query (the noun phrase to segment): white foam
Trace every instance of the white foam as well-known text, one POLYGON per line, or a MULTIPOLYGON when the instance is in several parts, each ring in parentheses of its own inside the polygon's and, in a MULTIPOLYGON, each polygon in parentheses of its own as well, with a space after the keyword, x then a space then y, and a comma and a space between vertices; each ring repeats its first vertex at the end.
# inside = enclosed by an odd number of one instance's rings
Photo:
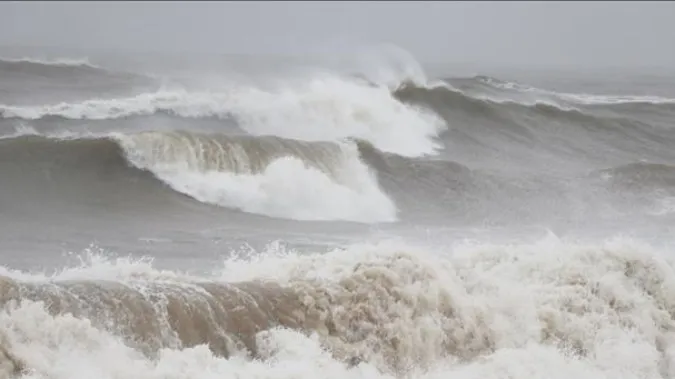
POLYGON ((0 112, 5 118, 38 119, 47 116, 58 116, 73 119, 102 120, 166 112, 183 117, 210 117, 235 118, 243 129, 254 135, 270 135, 303 140, 336 140, 348 137, 354 137, 366 140, 381 150, 407 156, 417 156, 435 153, 442 146, 433 139, 447 126, 433 113, 399 102, 386 87, 369 85, 353 79, 344 78, 331 74, 318 74, 312 77, 279 84, 273 89, 251 86, 235 86, 217 91, 188 91, 179 89, 140 94, 132 97, 115 99, 92 99, 79 103, 64 103, 34 107, 0 105, 0 112))
POLYGON ((238 93, 229 104, 230 109, 247 132, 255 134, 272 134, 288 138, 308 140, 333 140, 348 137, 354 137, 369 141, 380 150, 407 156, 417 156, 435 153, 441 146, 433 140, 446 126, 438 116, 427 111, 404 104, 395 99, 388 88, 367 85, 359 82, 330 76, 325 76, 312 79, 296 86, 278 91, 265 91, 254 88, 248 88, 238 93))
POLYGON ((106 99, 92 99, 77 103, 62 103, 37 106, 26 106, 0 105, 0 110, 5 118, 18 118, 30 120, 39 119, 48 116, 57 116, 72 119, 100 120, 121 118, 138 115, 149 115, 162 110, 186 117, 206 117, 216 115, 219 109, 218 104, 224 97, 212 96, 207 93, 192 93, 182 90, 176 91, 163 91, 139 94, 128 98, 106 99))
MULTIPOLYGON (((255 277, 290 283, 300 280, 328 282, 350 279, 356 267, 373 264, 382 275, 387 275, 399 285, 396 291, 420 299, 421 292, 432 296, 423 301, 434 301, 434 293, 449 293, 454 305, 459 308, 454 317, 465 317, 465 328, 470 328, 472 317, 485 322, 497 351, 466 366, 454 364, 442 374, 463 377, 501 377, 505 371, 516 377, 549 377, 550 370, 561 370, 560 378, 576 372, 582 377, 633 378, 672 377, 675 373, 675 321, 675 271, 672 265, 646 247, 618 239, 599 246, 571 245, 552 239, 533 245, 522 246, 465 246, 452 249, 452 257, 440 258, 402 248, 388 247, 390 254, 396 255, 395 251, 409 251, 396 260, 388 258, 374 247, 349 250, 330 256, 305 256, 289 254, 261 258, 254 264, 235 261, 227 263, 223 277, 232 280, 249 280, 255 277), (420 284, 424 290, 416 289, 415 281, 397 281, 406 277, 400 273, 417 270, 429 273, 420 284), (555 345, 566 340, 567 350, 555 345)), ((410 336, 418 326, 409 325, 411 330, 401 330, 401 334, 410 336)))
MULTIPOLYGON (((669 378, 675 376, 675 337, 673 315, 675 311, 675 272, 673 266, 649 248, 630 241, 616 240, 593 246, 568 244, 552 238, 537 244, 504 246, 474 245, 455 246, 439 256, 401 245, 362 245, 321 255, 304 255, 280 251, 263 252, 253 261, 230 260, 217 277, 229 281, 257 279, 272 280, 294 287, 302 283, 317 283, 329 293, 342 286, 356 285, 350 301, 369 294, 358 292, 359 285, 374 285, 378 279, 386 278, 387 293, 398 294, 399 302, 381 303, 392 299, 384 296, 362 304, 370 307, 371 316, 393 323, 377 327, 399 337, 401 346, 413 344, 409 354, 422 354, 432 365, 410 369, 404 378, 596 378, 669 378), (482 330, 493 342, 495 350, 485 350, 482 355, 463 361, 442 354, 445 350, 435 336, 449 327, 458 335, 465 331, 482 330), (435 314, 450 304, 454 311, 449 314, 435 314), (450 320, 460 320, 453 324, 444 324, 450 320)), ((24 378, 229 378, 248 377, 271 378, 391 378, 395 376, 380 372, 376 363, 368 361, 351 368, 333 358, 313 337, 286 330, 265 331, 258 335, 261 360, 250 360, 237 356, 228 359, 213 356, 205 346, 179 350, 164 349, 156 360, 147 359, 122 343, 120 338, 69 315, 50 317, 39 303, 24 303, 20 307, 0 313, 0 333, 4 335, 12 354, 30 369, 24 378)), ((80 276, 87 278, 106 272, 99 277, 108 278, 117 267, 119 280, 131 280, 129 265, 98 261, 90 267, 77 268, 80 276)), ((53 279, 74 279, 73 274, 59 274, 53 279)), ((144 262, 141 272, 149 270, 144 262)))
MULTIPOLYGON (((133 155, 128 156, 130 161, 140 168, 149 170, 175 190, 202 202, 268 216, 301 220, 340 220, 370 223, 395 221, 397 210, 393 202, 379 187, 377 180, 365 164, 360 161, 354 147, 344 145, 342 160, 335 162, 337 177, 331 177, 326 173, 308 165, 300 159, 288 156, 275 159, 260 173, 255 174, 214 171, 201 171, 187 166, 187 162, 162 162, 135 159, 133 155)), ((129 151, 133 149, 133 145, 122 143, 129 151)), ((144 152, 132 151, 134 155, 144 152)))

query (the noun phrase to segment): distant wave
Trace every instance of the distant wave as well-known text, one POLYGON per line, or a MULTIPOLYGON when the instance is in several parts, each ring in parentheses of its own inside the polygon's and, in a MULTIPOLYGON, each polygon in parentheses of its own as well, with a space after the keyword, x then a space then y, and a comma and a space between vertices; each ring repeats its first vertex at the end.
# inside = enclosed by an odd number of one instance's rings
POLYGON ((669 377, 675 374, 671 352, 675 345, 672 333, 675 317, 675 271, 672 264, 650 250, 628 241, 613 241, 598 245, 572 245, 550 239, 533 245, 451 247, 443 254, 430 254, 423 250, 395 244, 351 247, 323 254, 299 255, 271 247, 252 260, 227 260, 222 271, 203 278, 154 268, 149 262, 84 255, 84 266, 65 268, 54 276, 34 275, 0 268, 0 332, 5 358, 0 354, 0 367, 8 371, 30 370, 40 376, 88 367, 104 367, 121 376, 131 375, 129 369, 146 376, 178 370, 173 362, 190 375, 239 372, 282 378, 297 365, 307 377, 317 376, 328 367, 348 378, 365 371, 372 378, 433 377, 479 371, 499 376, 510 369, 546 376, 553 363, 560 374, 603 373, 612 378, 669 377))
POLYGON ((542 89, 515 82, 506 81, 487 76, 476 76, 475 79, 480 82, 500 89, 537 94, 554 97, 569 102, 584 105, 609 105, 632 104, 675 104, 675 99, 657 96, 623 95, 611 95, 558 92, 542 89))
MULTIPOLYGON (((602 110, 562 105, 546 100, 496 100, 489 96, 480 96, 466 93, 449 85, 430 88, 406 85, 395 91, 395 96, 402 101, 428 108, 444 118, 455 129, 464 130, 471 133, 487 120, 490 120, 490 131, 496 135, 500 133, 509 133, 509 139, 531 143, 534 138, 546 141, 553 147, 554 140, 557 147, 576 150, 585 149, 594 154, 597 146, 585 148, 585 139, 592 144, 609 143, 609 148, 629 151, 633 148, 645 148, 663 150, 665 144, 675 140, 675 135, 669 132, 670 128, 659 123, 655 125, 646 120, 631 113, 638 104, 625 104, 626 109, 602 110), (561 127, 566 129, 563 133, 559 132, 561 127)), ((660 107, 665 118, 674 111, 670 103, 649 106, 660 107)), ((477 138, 485 139, 490 136, 478 135, 477 138)))
POLYGON ((620 184, 634 188, 641 188, 670 189, 675 190, 675 165, 659 163, 637 162, 612 168, 596 171, 595 174, 602 179, 616 184, 620 184))
POLYGON ((19 64, 40 65, 45 66, 78 67, 101 68, 94 65, 86 58, 68 58, 46 59, 42 59, 29 57, 15 58, 8 58, 0 57, 0 65, 4 63, 15 64, 19 64))
MULTIPOLYGON (((221 117, 225 118, 240 113, 251 112, 242 116, 242 119, 257 118, 253 111, 260 112, 259 119, 263 119, 266 112, 275 112, 271 116, 300 116, 291 112, 301 111, 290 106, 315 106, 315 109, 309 108, 301 109, 311 114, 303 117, 308 118, 314 116, 318 122, 324 111, 324 117, 350 117, 352 122, 366 121, 379 109, 367 108, 370 104, 364 103, 361 108, 351 104, 343 104, 344 114, 342 109, 329 109, 329 107, 343 105, 338 103, 332 103, 333 99, 292 99, 305 104, 278 104, 289 108, 266 109, 264 100, 280 103, 280 99, 273 99, 275 94, 255 91, 235 91, 227 93, 197 92, 174 90, 139 94, 133 97, 112 99, 93 99, 78 103, 63 103, 38 106, 22 106, 0 105, 0 114, 3 118, 12 119, 37 120, 42 118, 51 117, 79 120, 105 120, 162 113, 188 118, 221 117), (262 103, 258 105, 246 102, 254 100, 257 96, 262 103), (289 114, 278 114, 282 112, 289 114)), ((560 111, 582 113, 579 109, 566 107, 545 101, 524 102, 513 100, 505 100, 469 95, 449 86, 421 87, 404 83, 392 94, 406 100, 405 94, 409 91, 415 91, 433 96, 433 94, 444 94, 446 101, 461 102, 465 104, 509 104, 532 108, 549 109, 556 108, 560 111)), ((394 111, 399 107, 399 112, 410 118, 414 110, 403 111, 404 104, 399 104, 388 111, 394 111)), ((418 103, 432 108, 432 105, 452 105, 452 103, 441 104, 427 100, 418 103)), ((375 116, 384 117, 384 110, 375 116)), ((430 122, 434 120, 428 115, 430 122)), ((424 114, 416 116, 422 118, 424 114)))
MULTIPOLYGON (((652 125, 633 115, 628 109, 609 111, 565 106, 548 101, 495 100, 489 95, 481 96, 455 88, 451 85, 419 85, 405 81, 395 91, 359 80, 332 76, 323 76, 271 89, 246 86, 216 92, 208 91, 167 90, 143 93, 135 96, 107 99, 92 99, 81 102, 34 106, 0 105, 0 113, 4 119, 16 122, 62 122, 69 119, 100 121, 145 117, 161 114, 183 119, 207 119, 211 122, 225 121, 252 135, 269 135, 304 141, 339 141, 345 138, 355 138, 372 144, 377 150, 407 157, 420 157, 440 154, 444 148, 452 148, 451 135, 464 134, 471 143, 509 154, 509 146, 514 143, 531 145, 535 141, 569 155, 585 149, 589 156, 601 155, 601 151, 609 148, 634 155, 642 148, 664 150, 659 146, 675 139, 663 127, 652 125), (625 146, 629 141, 636 141, 640 145, 625 146), (484 145, 489 139, 492 146, 484 145)), ((663 117, 667 117, 671 110, 664 108, 663 117)))
POLYGON ((52 60, 41 60, 28 58, 14 59, 7 59, 0 58, 0 73, 8 76, 20 74, 38 77, 43 77, 52 78, 56 80, 63 80, 58 75, 66 75, 70 78, 86 77, 91 79, 96 78, 100 75, 105 76, 112 74, 108 70, 94 65, 85 60, 70 60, 66 59, 52 60))
MULTIPOLYGON (((128 134, 115 133, 104 136, 69 136, 51 137, 33 134, 29 129, 27 135, 0 139, 0 157, 8 162, 13 161, 18 172, 0 172, 5 178, 23 176, 40 165, 51 162, 50 175, 68 180, 100 172, 110 175, 121 175, 120 179, 110 183, 123 191, 127 178, 135 176, 131 168, 149 172, 175 190, 201 202, 268 216, 301 220, 339 220, 363 222, 384 222, 396 220, 396 206, 380 189, 375 177, 360 159, 356 145, 345 142, 305 142, 272 137, 229 136, 180 132, 148 132, 128 134)), ((102 178, 93 178, 77 186, 81 191, 102 178)))
MULTIPOLYGON (((545 101, 495 100, 487 90, 484 96, 451 84, 422 84, 404 80, 394 89, 360 78, 331 75, 305 77, 266 88, 250 85, 221 88, 217 91, 163 90, 134 96, 35 106, 0 106, 3 125, 20 128, 0 131, 0 139, 7 162, 17 155, 39 160, 52 171, 64 167, 74 181, 84 174, 97 175, 80 183, 86 189, 112 171, 125 178, 114 182, 120 193, 128 190, 121 187, 140 172, 152 173, 153 182, 146 187, 148 192, 157 191, 156 178, 169 188, 204 203, 261 215, 300 220, 340 220, 372 223, 393 221, 406 216, 437 213, 476 220, 510 203, 511 207, 499 215, 504 219, 529 213, 534 218, 543 213, 524 204, 540 201, 542 209, 551 210, 553 203, 567 201, 564 186, 555 175, 583 176, 590 170, 641 160, 647 150, 655 161, 669 161, 675 136, 661 119, 668 119, 667 105, 655 120, 635 116, 627 109, 568 108, 545 101), (568 172, 542 172, 562 161, 569 165, 568 172), (512 171, 504 175, 486 174, 494 168, 512 171), (90 165, 87 170, 66 169, 74 165, 90 165), (234 130, 247 136, 224 135, 234 130), (538 177, 525 179, 523 170, 538 177), (100 131, 89 136, 81 129, 100 131), (423 201, 432 196, 437 202, 423 201), (108 170, 111 161, 117 169, 108 170), (541 194, 535 200, 529 193, 541 194)), ((130 193, 130 199, 138 199, 138 193, 130 193)))
POLYGON ((141 91, 154 90, 160 86, 160 80, 154 76, 120 70, 111 69, 97 66, 85 60, 62 60, 44 61, 26 58, 15 60, 6 60, 0 59, 0 76, 3 80, 0 90, 2 101, 16 106, 0 105, 0 118, 13 117, 25 117, 32 120, 31 113, 39 112, 43 104, 53 101, 79 101, 86 99, 95 99, 104 96, 123 96, 141 91), (12 115, 11 109, 16 109, 21 115, 12 115), (22 114, 22 107, 18 104, 27 104, 22 114))
POLYGON ((535 111, 555 117, 577 117, 596 118, 592 115, 587 113, 580 109, 565 106, 544 100, 524 101, 509 99, 499 99, 488 96, 480 96, 466 93, 449 85, 437 86, 430 88, 407 85, 403 85, 394 93, 398 98, 405 101, 426 106, 440 114, 447 114, 447 109, 461 109, 468 112, 500 114, 502 109, 518 109, 526 111, 535 111))
POLYGON ((366 85, 360 82, 337 77, 322 77, 276 90, 265 90, 253 87, 244 87, 218 92, 164 91, 140 94, 132 97, 115 99, 93 99, 78 103, 65 103, 33 107, 0 105, 0 115, 6 119, 36 120, 48 117, 58 117, 70 119, 105 120, 152 114, 162 112, 180 117, 195 118, 211 117, 222 118, 234 118, 240 126, 249 133, 257 135, 274 135, 286 138, 305 140, 335 140, 347 137, 353 137, 369 141, 381 150, 407 156, 416 156, 434 154, 441 146, 434 140, 446 127, 445 123, 429 110, 399 102, 387 88, 366 85))

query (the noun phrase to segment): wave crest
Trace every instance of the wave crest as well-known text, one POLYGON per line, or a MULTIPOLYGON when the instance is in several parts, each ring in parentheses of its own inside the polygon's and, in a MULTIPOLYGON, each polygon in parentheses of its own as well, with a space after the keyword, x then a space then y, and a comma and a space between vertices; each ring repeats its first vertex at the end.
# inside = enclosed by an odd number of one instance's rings
POLYGON ((71 119, 105 120, 137 116, 146 116, 161 112, 180 117, 194 118, 213 117, 236 120, 237 125, 252 135, 274 135, 287 138, 312 141, 323 140, 337 140, 347 137, 359 138, 373 143, 380 150, 408 156, 431 155, 441 147, 434 139, 447 125, 429 110, 400 103, 387 88, 367 85, 356 80, 330 76, 323 76, 299 82, 286 84, 274 89, 265 89, 253 87, 238 87, 217 92, 163 91, 116 99, 92 99, 79 103, 65 103, 32 107, 1 105, 0 110, 1 117, 35 120, 47 117, 60 117, 71 119))

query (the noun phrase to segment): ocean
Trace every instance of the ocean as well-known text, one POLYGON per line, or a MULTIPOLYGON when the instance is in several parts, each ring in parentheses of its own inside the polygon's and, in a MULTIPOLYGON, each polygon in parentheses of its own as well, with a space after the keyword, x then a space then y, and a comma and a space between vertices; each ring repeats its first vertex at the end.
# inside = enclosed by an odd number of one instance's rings
POLYGON ((440 64, 430 67, 407 55, 351 61, 232 56, 192 64, 189 59, 108 55, 96 57, 4 55, 0 64, 0 378, 118 378, 122 379, 283 378, 675 378, 675 238, 675 74, 651 70, 458 70, 440 64))

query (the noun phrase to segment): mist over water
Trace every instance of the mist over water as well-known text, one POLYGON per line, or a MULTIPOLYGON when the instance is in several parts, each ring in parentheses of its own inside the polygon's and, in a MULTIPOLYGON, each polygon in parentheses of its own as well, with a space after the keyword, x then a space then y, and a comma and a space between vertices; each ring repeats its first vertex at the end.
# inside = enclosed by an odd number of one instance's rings
POLYGON ((425 69, 410 53, 393 49, 349 62, 239 57, 190 65, 164 59, 7 56, 0 59, 0 357, 0 378, 202 378, 209 377, 462 378, 667 378, 675 376, 675 275, 671 251, 675 209, 675 78, 664 74, 611 76, 569 72, 484 72, 464 76, 450 69, 425 69))

